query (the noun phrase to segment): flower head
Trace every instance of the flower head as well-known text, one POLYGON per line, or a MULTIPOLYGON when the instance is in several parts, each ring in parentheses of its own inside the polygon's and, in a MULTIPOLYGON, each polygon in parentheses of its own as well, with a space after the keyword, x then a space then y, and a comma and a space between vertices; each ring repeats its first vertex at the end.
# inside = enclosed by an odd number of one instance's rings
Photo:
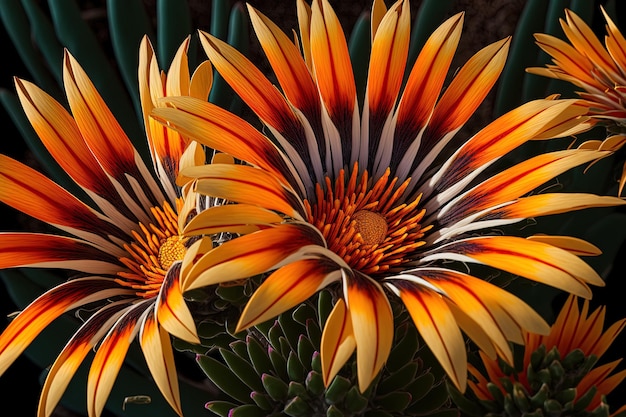
MULTIPOLYGON (((490 176, 486 171, 501 157, 523 143, 567 135, 588 127, 580 117, 587 109, 576 100, 539 100, 523 105, 494 121, 457 148, 451 141, 486 96, 504 67, 509 41, 508 37, 481 50, 461 68, 442 95, 442 88, 462 31, 463 13, 451 17, 432 34, 412 68, 406 68, 410 25, 409 1, 398 1, 387 11, 381 1, 373 6, 371 55, 365 100, 359 104, 346 40, 334 11, 326 0, 314 0, 312 7, 298 1, 300 36, 295 43, 264 15, 249 6, 253 26, 282 90, 277 89, 249 60, 220 40, 202 32, 201 41, 213 65, 262 122, 265 134, 232 113, 211 104, 187 98, 165 98, 166 106, 154 109, 153 118, 208 146, 230 154, 245 164, 215 164, 183 170, 184 175, 195 179, 195 191, 238 203, 220 208, 230 212, 233 225, 257 224, 260 230, 236 238, 214 249, 199 242, 188 250, 183 290, 264 274, 268 274, 245 307, 237 327, 242 330, 280 314, 335 282, 340 295, 325 325, 320 349, 324 382, 328 385, 356 349, 359 388, 364 391, 385 364, 393 343, 394 326, 391 300, 401 299, 422 336, 452 380, 460 388, 466 387, 466 352, 460 327, 487 352, 512 361, 508 340, 522 342, 522 329, 544 333, 550 328, 528 305, 499 287, 459 269, 465 264, 483 264, 588 297, 592 294, 587 284, 603 285, 603 281, 579 256, 599 253, 594 246, 574 238, 558 236, 512 237, 493 232, 492 228, 538 216, 595 206, 622 204, 617 198, 580 194, 527 194, 566 170, 606 154, 598 150, 576 149, 542 154, 490 176)), ((190 222, 189 227, 217 222, 210 208, 190 222)))
POLYGON ((0 336, 0 374, 8 367, 43 329, 65 312, 95 303, 99 306, 75 333, 50 368, 43 389, 39 406, 39 416, 50 416, 77 369, 88 353, 97 346, 88 380, 88 410, 91 417, 101 413, 130 344, 137 334, 149 368, 163 395, 178 414, 182 414, 172 347, 168 339, 168 332, 190 341, 197 341, 193 320, 181 297, 172 297, 181 292, 181 261, 193 239, 182 232, 187 220, 203 208, 205 200, 188 187, 178 187, 175 182, 180 169, 187 165, 205 163, 204 152, 197 144, 147 118, 159 98, 170 95, 191 95, 205 100, 211 87, 210 64, 202 64, 190 81, 187 59, 188 40, 181 45, 167 76, 159 70, 149 41, 144 37, 140 51, 139 81, 148 142, 157 177, 153 176, 83 70, 69 53, 65 53, 63 71, 64 83, 71 113, 43 91, 28 81, 16 79, 17 92, 28 119, 53 157, 92 201, 84 202, 35 170, 6 156, 0 156, 0 201, 58 229, 61 233, 4 232, 0 234, 0 268, 24 267, 55 268, 76 271, 70 279, 44 293, 16 316, 0 336))
MULTIPOLYGON (((588 114, 592 123, 600 123, 608 127, 609 135, 605 141, 589 141, 580 146, 614 151, 622 147, 626 141, 626 39, 602 7, 603 13, 607 23, 606 28, 605 47, 591 29, 580 17, 570 10, 565 10, 566 20, 560 19, 561 26, 570 43, 547 34, 535 34, 537 44, 552 57, 553 63, 543 68, 528 68, 527 72, 566 81, 581 89, 578 93, 589 108, 588 114)), ((620 194, 626 182, 626 168, 620 180, 620 194)))
MULTIPOLYGON (((619 320, 604 331, 605 308, 601 307, 589 314, 589 303, 586 299, 580 311, 578 298, 570 295, 561 310, 549 333, 545 336, 524 332, 524 350, 523 359, 519 367, 513 368, 480 354, 486 371, 486 375, 471 365, 470 372, 476 379, 469 381, 470 389, 479 400, 492 404, 497 403, 497 398, 506 400, 508 394, 527 397, 529 409, 520 412, 529 411, 548 406, 549 401, 559 400, 562 407, 578 410, 585 415, 583 410, 591 412, 600 408, 608 408, 605 397, 619 385, 626 376, 626 369, 611 375, 621 360, 617 360, 594 368, 595 363, 607 350, 626 325, 626 319, 619 320), (501 391, 502 395, 494 396, 494 389, 501 391)), ((626 410, 625 405, 610 415, 616 415, 626 410)), ((522 401, 516 401, 517 404, 527 404, 522 401)))

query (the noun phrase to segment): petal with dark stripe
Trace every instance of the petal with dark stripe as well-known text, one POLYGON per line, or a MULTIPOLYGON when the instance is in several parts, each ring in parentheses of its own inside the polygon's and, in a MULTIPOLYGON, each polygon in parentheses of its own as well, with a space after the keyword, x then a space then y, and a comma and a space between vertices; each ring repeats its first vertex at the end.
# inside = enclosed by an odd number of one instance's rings
POLYGON ((135 305, 127 310, 115 323, 98 348, 89 371, 87 385, 87 409, 90 417, 100 417, 108 397, 124 360, 129 347, 138 332, 142 317, 145 317, 146 311, 151 311, 153 300, 146 300, 135 305))
POLYGON ((549 285, 586 298, 591 297, 591 292, 587 284, 603 286, 605 282, 592 268, 579 258, 565 250, 545 243, 512 236, 491 236, 465 239, 442 246, 423 258, 423 262, 438 259, 447 259, 481 263, 549 285))
POLYGON ((155 315, 160 325, 173 335, 191 343, 200 343, 197 333, 194 320, 185 302, 181 288, 181 276, 182 262, 177 262, 170 267, 164 279, 159 293, 156 300, 155 315))
POLYGON ((253 294, 241 314, 237 327, 237 332, 268 320, 301 303, 333 281, 339 280, 341 276, 338 265, 331 261, 323 259, 307 259, 293 262, 280 268, 265 279, 261 285, 253 294))
POLYGON ((62 284, 48 291, 39 297, 29 305, 16 317, 12 320, 0 336, 0 376, 42 330, 63 313, 86 304, 116 296, 133 295, 134 291, 122 288, 112 279, 93 277, 75 279, 62 284))
POLYGON ((63 106, 35 85, 27 81, 15 79, 17 93, 25 113, 42 142, 53 157, 75 182, 112 202, 118 202, 117 207, 121 201, 118 194, 114 191, 108 178, 86 144, 75 121, 63 106))
MULTIPOLYGON (((61 228, 74 234, 91 240, 89 234, 99 237, 106 237, 110 235, 121 237, 126 236, 115 226, 67 191, 40 173, 25 165, 4 155, 0 155, 0 201, 30 216, 42 221, 61 228)), ((103 239, 96 242, 102 244, 103 239)))
POLYGON ((209 164, 207 165, 187 168, 181 174, 187 177, 196 179, 195 191, 209 196, 223 198, 229 201, 255 205, 280 212, 301 221, 305 216, 305 210, 301 201, 296 194, 272 174, 264 170, 245 165, 231 164, 209 164))
POLYGON ((123 312, 122 309, 127 306, 125 302, 118 302, 107 305, 92 315, 80 328, 64 348, 48 371, 42 390, 39 405, 38 415, 47 417, 52 414, 66 389, 70 381, 85 358, 105 335, 123 312))
MULTIPOLYGON (((280 267, 293 261, 309 258, 318 258, 322 254, 332 256, 334 255, 324 248, 324 240, 316 229, 306 224, 284 224, 252 233, 228 241, 198 257, 192 249, 184 261, 186 264, 188 257, 192 256, 196 259, 183 278, 183 292, 195 288, 251 277, 280 267)), ((200 241, 193 246, 201 245, 200 241)))
POLYGON ((346 277, 344 285, 346 289, 344 292, 353 328, 353 332, 357 347, 357 360, 358 384, 361 392, 366 390, 377 375, 389 356, 393 339, 393 316, 389 302, 380 284, 365 276, 360 275, 355 277, 346 277))
POLYGON ((183 231, 184 235, 189 236, 227 232, 242 234, 246 234, 258 230, 264 226, 281 223, 283 218, 274 212, 258 206, 240 203, 235 205, 224 205, 211 207, 199 213, 188 222, 183 231))
POLYGON ((266 137, 249 124, 237 116, 213 104, 190 97, 168 97, 163 99, 170 108, 155 108, 152 113, 152 117, 158 121, 209 147, 231 155, 236 158, 267 170, 293 186, 297 186, 296 172, 277 147, 266 137))
POLYGON ((88 243, 77 239, 62 236, 32 233, 19 233, 1 232, 0 237, 0 268, 27 267, 71 269, 87 273, 108 274, 114 274, 120 271, 122 267, 114 256, 108 254, 88 243))
MULTIPOLYGON (((438 99, 461 35, 464 13, 459 13, 447 20, 435 30, 424 45, 410 73, 398 108, 393 161, 396 165, 406 153, 410 145, 416 138, 419 132, 426 124, 438 99)), ((417 148, 411 153, 415 154, 417 148)))
POLYGON ((139 336, 140 344, 151 374, 164 397, 179 416, 183 416, 179 390, 178 377, 176 370, 172 345, 169 334, 163 328, 158 325, 155 314, 149 310, 141 326, 139 336))
POLYGON ((441 294, 428 289, 412 289, 408 286, 400 285, 399 292, 401 299, 409 312, 418 330, 431 351, 435 356, 457 388, 464 392, 467 378, 467 354, 465 348, 465 343, 454 316, 450 310, 441 294))
POLYGON ((322 373, 325 386, 328 386, 336 375, 353 353, 356 347, 350 315, 343 299, 338 299, 326 322, 321 339, 321 347, 320 358, 322 366, 322 373))

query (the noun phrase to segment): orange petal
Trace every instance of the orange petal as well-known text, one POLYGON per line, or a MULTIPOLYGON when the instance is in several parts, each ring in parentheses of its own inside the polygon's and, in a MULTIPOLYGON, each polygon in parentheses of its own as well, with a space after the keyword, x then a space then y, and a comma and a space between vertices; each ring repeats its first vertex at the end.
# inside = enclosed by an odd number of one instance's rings
POLYGON ((548 193, 544 194, 539 194, 521 198, 506 206, 490 212, 490 216, 495 215, 502 218, 528 218, 562 213, 594 207, 605 207, 618 206, 626 204, 624 200, 616 197, 604 196, 598 196, 593 194, 573 193, 548 193))
MULTIPOLYGON (((315 75, 320 94, 330 116, 335 125, 347 129, 351 128, 356 99, 356 88, 346 39, 339 21, 335 13, 327 0, 315 0, 312 5, 312 10, 310 34, 310 40, 311 52, 315 75)), ((345 140, 351 139, 345 136, 341 136, 345 140)))
POLYGON ((181 278, 180 274, 182 267, 182 263, 176 263, 170 267, 164 279, 156 300, 155 315, 160 325, 171 334, 183 340, 196 344, 200 343, 196 330, 195 323, 183 297, 183 292, 181 288, 181 278))
POLYGON ((321 347, 320 358, 322 366, 322 373, 325 386, 327 387, 355 350, 356 344, 353 334, 352 322, 343 299, 338 299, 326 322, 321 339, 321 347))
POLYGON ((446 77, 460 38, 463 23, 464 13, 458 13, 447 20, 433 32, 422 49, 409 75, 398 109, 396 135, 399 148, 395 151, 396 159, 400 160, 419 132, 425 125, 430 117, 446 77))
POLYGON ((155 315, 150 311, 147 315, 141 326, 139 338, 141 347, 149 369, 151 374, 164 397, 170 405, 179 416, 183 415, 181 406, 179 388, 172 345, 168 332, 158 325, 155 315))
POLYGON ((510 43, 510 38, 506 38, 484 48, 467 61, 450 84, 436 106, 422 139, 424 148, 423 152, 430 151, 446 133, 455 131, 465 123, 481 103, 497 80, 504 66, 510 43))
POLYGON ((112 202, 119 201, 119 195, 115 193, 108 178, 87 146, 75 121, 63 106, 35 85, 23 80, 15 79, 17 93, 23 108, 30 122, 48 151, 64 170, 80 185, 90 190, 112 202))
POLYGON ((108 397, 124 360, 129 347, 139 329, 140 323, 145 317, 146 312, 152 311, 153 300, 147 300, 134 305, 126 311, 115 323, 98 348, 89 371, 87 385, 87 409, 90 417, 100 417, 108 397))
MULTIPOLYGON (((384 124, 396 102, 403 78, 408 52, 411 25, 409 5, 406 0, 399 0, 393 5, 380 22, 376 31, 372 46, 369 66, 367 90, 367 98, 370 117, 369 137, 377 143, 380 139, 384 124)), ((377 148, 376 144, 370 144, 373 152, 377 148)))
POLYGON ((578 257, 560 248, 545 243, 512 236, 493 236, 459 240, 440 248, 434 253, 423 258, 424 262, 435 259, 450 259, 462 261, 482 263, 539 282, 550 285, 585 298, 591 297, 591 292, 587 284, 603 286, 605 281, 588 265, 578 257))
POLYGON ((597 256, 602 254, 600 249, 588 242, 578 238, 567 236, 543 235, 534 235, 527 237, 527 239, 546 243, 558 247, 578 256, 597 256))
POLYGON ((390 304, 380 284, 365 276, 347 280, 345 294, 353 328, 353 332, 357 348, 357 360, 358 382, 361 393, 366 390, 377 375, 389 356, 393 339, 394 328, 393 317, 390 304))
POLYGON ((464 340, 454 317, 447 304, 439 293, 426 289, 413 289, 400 285, 399 290, 400 296, 411 316, 418 330, 431 351, 435 356, 457 388, 463 392, 466 388, 467 376, 467 355, 464 340))
MULTIPOLYGON (((124 233, 70 193, 40 173, 25 165, 4 155, 0 155, 0 201, 30 216, 88 239, 93 235, 105 237, 112 235, 118 237, 127 237, 124 233)), ((96 242, 102 244, 103 239, 96 242)))
POLYGON ((442 191, 451 189, 458 190, 493 162, 529 140, 536 139, 545 132, 551 132, 554 137, 560 137, 562 132, 566 132, 574 125, 580 125, 579 116, 584 115, 588 109, 577 104, 578 100, 536 100, 524 104, 503 115, 476 134, 458 149, 433 178, 430 183, 435 185, 435 190, 442 191))
POLYGON ((212 234, 222 232, 229 232, 241 234, 246 234, 258 230, 263 226, 281 223, 283 218, 271 210, 252 205, 244 204, 238 204, 234 205, 229 205, 215 206, 204 210, 194 217, 184 228, 183 234, 187 236, 212 234))
POLYGON ((83 324, 64 348, 48 371, 43 387, 39 403, 38 415, 48 417, 52 414, 66 389, 70 381, 85 358, 109 330, 122 313, 126 302, 118 302, 109 304, 96 312, 83 324))
POLYGON ((156 120, 209 147, 231 155, 236 158, 269 171, 286 183, 297 184, 295 171, 291 165, 284 157, 279 149, 266 137, 242 119, 226 110, 210 103, 189 97, 166 97, 163 102, 172 108, 154 108, 152 115, 156 120))
POLYGON ((568 80, 578 86, 587 85, 601 88, 601 83, 593 77, 592 73, 593 69, 593 64, 580 52, 566 42, 553 36, 545 34, 535 34, 536 43, 540 48, 553 57, 556 66, 547 68, 528 68, 528 72, 553 78, 560 78, 568 80))
POLYGON ((272 174, 260 169, 244 165, 230 164, 210 164, 205 166, 192 167, 185 169, 182 175, 196 179, 195 191, 209 196, 223 198, 229 201, 260 206, 267 209, 275 210, 297 219, 303 219, 305 215, 305 210, 301 201, 293 192, 286 187, 272 174))
POLYGON ((71 269, 87 273, 104 274, 115 274, 121 270, 121 266, 115 257, 83 241, 64 236, 30 233, 19 233, 1 232, 0 237, 0 268, 27 267, 71 269))
POLYGON ((195 260, 184 278, 183 291, 205 286, 249 277, 272 270, 299 259, 319 257, 318 253, 326 253, 323 239, 316 229, 306 224, 283 224, 278 226, 245 235, 224 243, 212 250, 199 257, 191 251, 186 258, 193 256, 195 260))
MULTIPOLYGON (((574 167, 599 158, 607 154, 602 152, 587 150, 572 149, 542 154, 526 160, 493 176, 452 200, 438 214, 439 220, 445 224, 453 224, 461 218, 488 208, 514 200, 534 190, 543 184, 564 172, 574 167)), ((435 210, 437 203, 432 203, 426 206, 426 211, 431 212, 435 210)))
POLYGON ((0 336, 0 376, 42 330, 58 317, 69 310, 94 302, 117 296, 134 294, 134 291, 121 288, 112 279, 93 277, 74 279, 51 289, 36 299, 12 320, 0 336))
POLYGON ((63 75, 64 83, 69 104, 80 131, 90 149, 104 170, 127 190, 134 190, 135 202, 146 205, 141 199, 148 198, 153 206, 160 205, 164 200, 160 190, 127 136, 86 74, 74 58, 66 51, 64 60, 63 75), (128 176, 132 177, 139 183, 137 188, 129 181, 128 176))
POLYGON ((299 304, 330 283, 340 278, 339 265, 327 260, 317 259, 305 259, 307 260, 296 261, 282 267, 266 278, 258 289, 254 292, 240 316, 236 332, 243 330, 268 320, 299 304))

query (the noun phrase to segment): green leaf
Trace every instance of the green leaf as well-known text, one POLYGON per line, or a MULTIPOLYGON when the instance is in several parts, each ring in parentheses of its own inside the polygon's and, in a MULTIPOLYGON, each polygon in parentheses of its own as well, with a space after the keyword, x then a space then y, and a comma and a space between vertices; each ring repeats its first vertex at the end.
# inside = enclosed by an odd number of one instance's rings
POLYGON ((263 410, 255 405, 248 404, 246 405, 239 406, 233 409, 229 415, 229 417, 267 417, 267 413, 263 410))
MULTIPOLYGON (((62 92, 46 64, 42 61, 40 52, 36 46, 31 40, 30 25, 26 14, 23 8, 20 0, 5 0, 0 3, 0 17, 7 32, 18 54, 38 85, 54 97, 59 98, 64 97, 62 92)), ((59 58, 58 67, 61 63, 61 58, 59 58)))
POLYGON ((232 352, 224 349, 219 349, 220 353, 229 369, 234 374, 251 389, 257 391, 263 391, 263 387, 253 367, 246 361, 232 352))
POLYGON ((287 398, 288 389, 288 385, 282 380, 276 377, 269 374, 263 374, 261 377, 262 384, 268 394, 273 400, 277 401, 281 401, 287 398))
MULTIPOLYGON (((141 105, 139 97, 138 82, 139 45, 144 35, 148 35, 150 39, 154 39, 153 31, 142 1, 138 0, 107 0, 107 14, 113 51, 121 74, 131 98, 138 118, 141 114, 141 105)), ((143 124, 143 118, 141 118, 141 124, 143 124)))
POLYGON ((188 3, 177 0, 157 0, 157 18, 158 56, 161 68, 169 68, 173 58, 177 50, 185 38, 192 33, 191 20, 188 3))
POLYGON ((206 409, 221 417, 228 417, 230 410, 236 407, 236 404, 230 402, 224 401, 211 401, 206 404, 206 409))
POLYGON ((297 355, 292 351, 289 355, 287 362, 287 372, 291 381, 303 382, 306 375, 306 370, 297 355))
POLYGON ((234 399, 244 404, 249 403, 251 400, 249 396, 250 390, 239 378, 232 373, 230 369, 220 362, 210 356, 202 355, 197 355, 197 361, 201 368, 208 377, 220 390, 234 399))
POLYGON ((358 18, 352 30, 348 43, 349 51, 356 87, 358 104, 362 104, 363 102, 367 85, 367 78, 369 65, 369 61, 371 49, 371 20, 370 13, 364 12, 358 18))
POLYGON ((312 411, 313 411, 306 401, 299 397, 295 397, 288 402, 285 407, 284 411, 287 415, 296 417, 297 416, 308 416, 312 415, 312 411))
POLYGON ((348 379, 339 375, 337 375, 330 384, 326 391, 325 396, 326 401, 330 404, 337 404, 342 401, 347 394, 349 390, 352 386, 352 382, 348 379))
POLYGON ((271 362, 266 349, 254 338, 247 336, 246 341, 248 351, 248 355, 251 361, 253 367, 258 375, 270 372, 273 366, 271 362))

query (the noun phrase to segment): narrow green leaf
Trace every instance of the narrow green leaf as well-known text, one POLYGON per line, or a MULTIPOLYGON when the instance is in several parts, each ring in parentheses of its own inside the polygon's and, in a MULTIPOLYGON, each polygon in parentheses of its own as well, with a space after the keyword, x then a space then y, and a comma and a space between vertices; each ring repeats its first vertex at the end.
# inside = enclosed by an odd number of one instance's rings
POLYGON ((169 68, 171 62, 177 50, 184 39, 192 33, 190 12, 187 2, 182 2, 178 0, 157 0, 157 17, 158 57, 161 68, 169 68))
POLYGON ((211 401, 206 404, 206 409, 221 417, 228 417, 230 410, 236 407, 236 404, 230 402, 224 401, 211 401))
POLYGON ((245 384, 251 389, 257 391, 263 391, 263 385, 251 364, 246 361, 232 352, 224 349, 220 349, 220 353, 229 369, 234 374, 245 384))
MULTIPOLYGON (((43 89, 54 97, 58 98, 62 98, 63 94, 46 64, 42 61, 40 53, 31 39, 30 27, 27 16, 23 8, 20 0, 3 0, 0 4, 0 17, 7 32, 14 46, 22 61, 34 78, 35 82, 43 89)), ((57 63, 60 67, 61 62, 57 63)))
POLYGON ((258 375, 269 372, 272 368, 272 362, 271 362, 266 349, 254 338, 250 337, 247 337, 246 342, 248 351, 248 355, 251 361, 253 367, 258 375))
POLYGON ((358 18, 352 30, 348 43, 351 62, 355 80, 358 103, 362 105, 367 85, 367 79, 371 46, 371 18, 370 13, 364 12, 358 18))
POLYGON ((269 374, 263 374, 261 378, 262 384, 265 390, 272 399, 276 401, 281 401, 287 398, 288 389, 288 385, 281 379, 269 374))
POLYGON ((197 360, 198 364, 210 380, 223 392, 241 403, 250 403, 251 400, 249 396, 250 390, 228 367, 210 356, 202 355, 198 355, 197 360))

